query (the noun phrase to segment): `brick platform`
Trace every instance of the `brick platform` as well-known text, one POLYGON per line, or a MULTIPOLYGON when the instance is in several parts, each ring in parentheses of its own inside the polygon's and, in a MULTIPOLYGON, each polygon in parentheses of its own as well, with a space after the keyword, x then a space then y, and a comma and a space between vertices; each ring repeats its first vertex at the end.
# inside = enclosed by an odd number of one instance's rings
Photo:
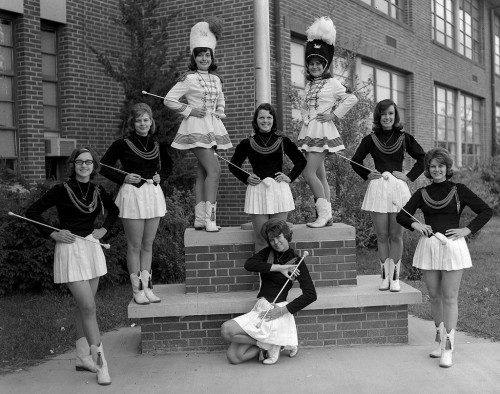
MULTIPOLYGON (((196 351, 221 351, 227 349, 228 343, 221 337, 220 327, 224 321, 247 312, 255 305, 258 286, 258 275, 243 269, 244 261, 253 254, 252 229, 224 228, 218 233, 209 233, 188 229, 185 234, 186 264, 186 284, 156 285, 154 291, 163 299, 160 303, 141 306, 131 301, 128 308, 128 318, 140 319, 142 353, 162 353, 196 351)), ((400 293, 382 292, 378 290, 380 276, 357 276, 354 228, 343 224, 337 224, 331 227, 311 230, 304 225, 294 226, 291 247, 301 253, 306 250, 310 253, 306 260, 318 294, 317 301, 295 314, 300 346, 315 347, 349 345, 406 343, 408 339, 408 304, 421 303, 421 292, 402 282, 400 293)), ((292 300, 300 294, 300 288, 292 288, 287 299, 292 300)))

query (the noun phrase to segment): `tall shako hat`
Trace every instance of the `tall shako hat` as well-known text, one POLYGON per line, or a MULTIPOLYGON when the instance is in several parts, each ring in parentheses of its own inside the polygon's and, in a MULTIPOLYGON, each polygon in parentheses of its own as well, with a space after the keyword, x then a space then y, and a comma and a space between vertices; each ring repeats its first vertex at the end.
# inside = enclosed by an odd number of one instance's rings
POLYGON ((334 53, 334 48, 336 37, 336 29, 331 19, 327 16, 324 16, 316 19, 313 23, 306 31, 307 37, 305 56, 306 64, 311 58, 316 57, 326 63, 325 68, 326 70, 332 62, 334 53))
POLYGON ((222 20, 218 18, 211 18, 206 21, 195 24, 192 28, 190 34, 190 50, 192 54, 195 48, 204 47, 211 49, 213 54, 216 46, 216 42, 220 37, 221 32, 222 28, 222 20))

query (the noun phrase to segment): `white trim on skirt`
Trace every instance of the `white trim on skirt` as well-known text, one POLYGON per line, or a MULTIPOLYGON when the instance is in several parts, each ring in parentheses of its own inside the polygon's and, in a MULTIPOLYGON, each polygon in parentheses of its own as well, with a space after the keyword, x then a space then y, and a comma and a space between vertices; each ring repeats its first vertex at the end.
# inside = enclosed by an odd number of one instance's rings
POLYGON ((386 179, 383 177, 369 181, 369 182, 361 208, 362 210, 380 213, 398 213, 401 209, 397 207, 402 207, 409 201, 411 194, 407 183, 395 177, 389 172, 382 173, 388 178, 386 179), (395 202, 398 206, 392 203, 395 202))
POLYGON ((413 266, 425 270, 441 270, 448 271, 459 270, 472 267, 472 262, 465 238, 462 237, 456 240, 449 239, 445 246, 434 236, 430 237, 422 236, 419 240, 413 259, 413 266))
MULTIPOLYGON (((260 298, 251 311, 243 315, 237 317, 233 319, 249 336, 260 342, 272 345, 287 346, 298 346, 298 338, 294 316, 290 313, 286 313, 277 319, 271 320, 264 320, 258 329, 256 326, 261 320, 258 316, 260 312, 266 311, 273 306, 264 298, 260 298)), ((278 306, 285 306, 289 303, 287 301, 276 304, 278 306)))
MULTIPOLYGON (((69 243, 57 242, 55 246, 54 259, 54 283, 66 283, 93 279, 105 275, 107 272, 105 257, 101 246, 93 242, 89 242, 79 238, 73 243, 69 243)), ((88 239, 99 242, 90 233, 85 239, 88 239)))
POLYGON ((115 203, 120 210, 119 217, 129 219, 148 219, 165 216, 166 212, 166 206, 164 194, 160 186, 148 183, 145 183, 138 188, 130 184, 123 184, 120 189, 115 200, 115 203))
POLYGON ((248 185, 246 192, 244 212, 248 214, 272 214, 284 212, 289 212, 295 209, 293 196, 288 182, 276 182, 273 178, 267 177, 256 186, 248 185))

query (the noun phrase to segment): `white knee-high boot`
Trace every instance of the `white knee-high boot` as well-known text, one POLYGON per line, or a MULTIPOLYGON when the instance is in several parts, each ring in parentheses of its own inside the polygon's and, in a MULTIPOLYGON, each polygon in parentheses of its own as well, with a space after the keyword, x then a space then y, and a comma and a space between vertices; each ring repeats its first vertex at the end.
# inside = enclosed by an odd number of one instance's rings
POLYGON ((318 198, 316 202, 316 209, 318 216, 314 222, 305 224, 309 227, 314 228, 319 228, 327 226, 332 225, 332 212, 331 203, 324 198, 318 198))
POLYGON ((446 368, 453 366, 452 359, 452 354, 454 350, 454 343, 455 329, 453 329, 448 333, 445 328, 445 334, 442 343, 440 362, 440 366, 446 368))
POLYGON ((390 265, 389 269, 390 273, 390 291, 393 292, 399 292, 400 290, 399 276, 400 272, 401 260, 394 264, 394 260, 390 259, 390 265))
POLYGON ((218 232, 221 228, 217 226, 216 221, 216 214, 217 204, 216 202, 212 204, 210 201, 206 201, 206 212, 205 227, 205 231, 210 232, 218 232))
POLYGON ((432 358, 439 358, 441 357, 442 349, 441 349, 445 334, 444 324, 442 321, 437 328, 436 326, 436 334, 435 341, 438 345, 436 349, 430 352, 429 356, 432 358))
POLYGON ((90 349, 92 356, 97 368, 97 380, 98 384, 103 385, 107 385, 111 384, 111 379, 109 374, 107 362, 104 356, 102 342, 99 346, 93 345, 90 346, 90 349))
POLYGON ((384 291, 389 289, 390 285, 390 278, 389 274, 390 264, 391 259, 387 258, 384 262, 380 261, 381 269, 381 277, 382 281, 379 287, 379 290, 384 291))
POLYGON ((78 371, 87 371, 96 373, 97 369, 95 364, 90 353, 90 347, 87 340, 85 336, 80 338, 76 342, 76 352, 75 369, 78 371))
POLYGON ((202 201, 195 205, 195 217, 194 226, 195 230, 204 230, 205 228, 206 216, 206 201, 202 201))
POLYGON ((130 274, 130 279, 132 284, 133 292, 133 296, 135 303, 139 304, 140 305, 145 305, 150 303, 150 302, 146 296, 144 290, 140 276, 140 271, 138 276, 136 273, 130 274))
POLYGON ((153 288, 151 277, 152 275, 152 271, 150 272, 144 269, 141 273, 141 278, 142 284, 146 298, 148 299, 150 303, 157 303, 161 301, 161 299, 154 294, 152 290, 153 288))

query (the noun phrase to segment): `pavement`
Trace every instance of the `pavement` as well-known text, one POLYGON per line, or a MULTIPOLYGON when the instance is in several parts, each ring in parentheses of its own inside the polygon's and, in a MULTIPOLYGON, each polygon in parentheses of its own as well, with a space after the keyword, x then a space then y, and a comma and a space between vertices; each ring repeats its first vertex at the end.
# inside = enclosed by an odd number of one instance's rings
POLYGON ((439 359, 432 359, 427 355, 434 347, 434 323, 409 316, 409 343, 402 345, 384 345, 317 348, 300 348, 297 358, 291 359, 284 355, 273 366, 265 366, 255 360, 239 365, 230 365, 222 352, 151 355, 140 355, 140 327, 129 327, 106 333, 103 337, 104 350, 109 366, 112 382, 111 386, 98 386, 94 373, 74 371, 74 352, 63 354, 37 366, 0 377, 0 394, 117 393, 218 393, 305 393, 309 394, 334 393, 426 393, 481 394, 500 393, 500 343, 457 332, 455 350, 453 358, 454 364, 451 368, 439 368, 439 359))

